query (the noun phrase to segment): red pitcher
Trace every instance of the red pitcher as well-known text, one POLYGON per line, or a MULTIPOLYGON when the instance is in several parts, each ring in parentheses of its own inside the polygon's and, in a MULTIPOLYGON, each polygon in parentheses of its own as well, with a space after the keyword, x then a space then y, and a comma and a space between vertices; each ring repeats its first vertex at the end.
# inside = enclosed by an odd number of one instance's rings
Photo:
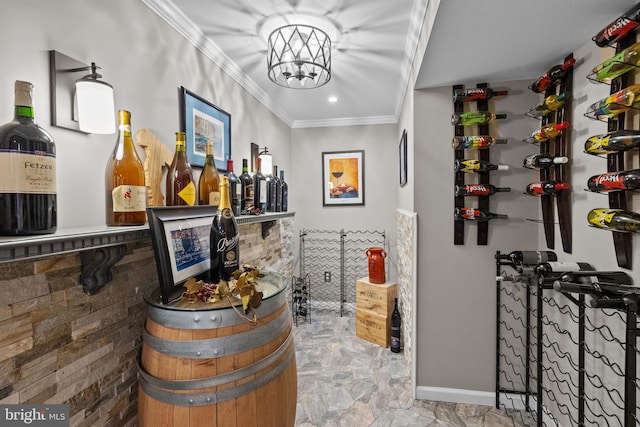
POLYGON ((379 247, 371 247, 365 252, 368 257, 369 282, 373 284, 383 284, 386 282, 385 271, 385 259, 387 255, 383 248, 379 247))

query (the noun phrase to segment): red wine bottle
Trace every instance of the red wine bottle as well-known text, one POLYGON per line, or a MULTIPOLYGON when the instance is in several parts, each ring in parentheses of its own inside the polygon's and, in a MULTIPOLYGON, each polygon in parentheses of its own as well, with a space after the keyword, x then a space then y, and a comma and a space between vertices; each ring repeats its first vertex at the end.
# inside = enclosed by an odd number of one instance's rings
POLYGON ((637 28, 640 24, 640 3, 638 3, 615 20, 609 24, 596 35, 593 39, 597 46, 602 47, 613 44, 637 28))
POLYGON ((454 168, 455 172, 476 173, 486 172, 498 170, 508 170, 510 166, 506 165, 498 165, 492 164, 486 161, 477 160, 473 159, 456 159, 454 163, 454 168))
POLYGON ((550 69, 541 77, 532 84, 531 90, 536 93, 541 93, 543 92, 558 80, 566 75, 568 70, 575 64, 575 58, 571 58, 560 65, 555 65, 550 69))
POLYGON ((497 192, 510 192, 512 188, 506 187, 497 187, 493 185, 489 184, 471 184, 462 186, 456 185, 455 188, 455 196, 489 196, 494 194, 497 192))
POLYGON ((458 136, 453 138, 452 143, 452 149, 479 149, 488 148, 494 144, 505 144, 509 141, 506 139, 497 139, 487 136, 458 136))
POLYGON ((531 183, 527 186, 526 191, 527 194, 537 196, 547 195, 551 195, 556 193, 562 190, 566 190, 570 187, 568 183, 552 181, 542 181, 538 182, 531 183))
POLYGON ((611 231, 624 232, 640 232, 640 214, 620 209, 598 208, 596 209, 592 209, 588 214, 587 219, 590 226, 611 231))
POLYGON ((485 221, 493 219, 507 219, 509 216, 502 214, 498 214, 473 208, 467 207, 460 208, 455 208, 454 213, 454 219, 459 220, 481 221, 485 221))
POLYGON ((593 192, 604 192, 618 190, 635 190, 640 189, 640 169, 612 172, 593 176, 588 179, 588 189, 593 192))
POLYGON ((400 312, 398 308, 398 298, 395 298, 394 308, 392 313, 391 324, 391 341, 390 350, 395 353, 399 353, 401 350, 401 316, 400 312))
POLYGON ((568 162, 568 158, 563 156, 555 157, 549 154, 543 153, 526 156, 523 162, 523 167, 531 169, 544 169, 549 167, 555 164, 563 164, 568 162))
POLYGON ((281 198, 282 212, 287 212, 288 210, 288 185, 285 180, 284 177, 284 171, 280 170, 281 192, 281 198))
POLYGON ((262 174, 261 167, 261 158, 257 157, 256 160, 256 172, 253 177, 254 206, 255 209, 260 209, 260 212, 263 213, 267 212, 267 184, 266 177, 262 174))
POLYGON ((593 155, 603 155, 626 151, 640 148, 640 131, 634 130, 619 130, 603 135, 598 135, 590 137, 584 144, 584 149, 585 153, 593 155))
POLYGON ((240 181, 238 177, 234 172, 234 165, 232 159, 227 159, 227 171, 225 174, 229 180, 229 189, 232 209, 235 216, 240 215, 241 195, 241 185, 240 181))
POLYGON ((503 96, 508 94, 508 91, 495 91, 489 88, 472 88, 468 89, 454 89, 453 100, 455 102, 461 101, 462 102, 468 102, 482 100, 488 100, 496 96, 503 96))
POLYGON ((240 203, 240 215, 245 215, 250 214, 254 207, 254 193, 253 180, 252 176, 248 173, 248 161, 245 157, 242 164, 242 174, 238 178, 240 181, 240 190, 241 194, 240 203))

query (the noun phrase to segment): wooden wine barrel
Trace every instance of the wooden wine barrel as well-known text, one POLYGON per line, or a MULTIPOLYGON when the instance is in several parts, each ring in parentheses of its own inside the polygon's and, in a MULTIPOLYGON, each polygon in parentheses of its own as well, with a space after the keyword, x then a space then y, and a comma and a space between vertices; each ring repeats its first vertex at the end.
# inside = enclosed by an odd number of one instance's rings
MULTIPOLYGON (((284 278, 271 272, 259 281, 259 287, 268 282, 261 306, 256 310, 257 324, 249 324, 227 303, 208 304, 204 303, 191 304, 184 301, 162 306, 156 291, 145 296, 149 311, 144 332, 139 369, 138 410, 138 422, 140 426, 174 426, 178 427, 223 426, 259 426, 269 427, 294 426, 297 395, 297 374, 292 329, 292 319, 286 299, 284 278)), ((242 313, 242 305, 237 308, 242 313)))

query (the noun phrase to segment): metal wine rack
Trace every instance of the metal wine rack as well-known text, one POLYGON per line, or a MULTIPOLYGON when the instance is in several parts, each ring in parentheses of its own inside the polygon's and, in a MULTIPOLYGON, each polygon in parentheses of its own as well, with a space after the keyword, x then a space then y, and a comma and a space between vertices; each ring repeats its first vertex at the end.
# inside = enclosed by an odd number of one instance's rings
POLYGON ((638 325, 638 300, 624 290, 605 299, 592 298, 587 302, 588 295, 555 291, 550 283, 554 278, 539 277, 530 270, 518 273, 509 262, 500 259, 500 252, 496 253, 496 273, 506 279, 497 281, 496 408, 505 408, 516 425, 539 426, 619 426, 628 427, 640 425, 638 417, 638 382, 636 376, 638 325))
POLYGON ((305 278, 309 296, 308 301, 307 314, 309 323, 312 311, 325 311, 338 313, 342 317, 348 313, 355 314, 355 281, 368 275, 368 258, 365 252, 371 247, 378 246, 386 249, 385 231, 352 230, 313 230, 303 229, 300 233, 300 265, 301 277, 305 278))

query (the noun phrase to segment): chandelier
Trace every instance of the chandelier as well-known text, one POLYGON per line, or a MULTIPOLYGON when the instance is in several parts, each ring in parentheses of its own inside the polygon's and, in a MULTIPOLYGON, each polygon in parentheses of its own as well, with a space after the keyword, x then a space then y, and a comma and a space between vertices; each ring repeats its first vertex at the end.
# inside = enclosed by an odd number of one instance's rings
POLYGON ((274 30, 268 38, 267 61, 269 78, 275 83, 284 87, 299 89, 307 89, 321 87, 331 80, 331 40, 327 33, 313 26, 307 25, 285 25, 274 30))

